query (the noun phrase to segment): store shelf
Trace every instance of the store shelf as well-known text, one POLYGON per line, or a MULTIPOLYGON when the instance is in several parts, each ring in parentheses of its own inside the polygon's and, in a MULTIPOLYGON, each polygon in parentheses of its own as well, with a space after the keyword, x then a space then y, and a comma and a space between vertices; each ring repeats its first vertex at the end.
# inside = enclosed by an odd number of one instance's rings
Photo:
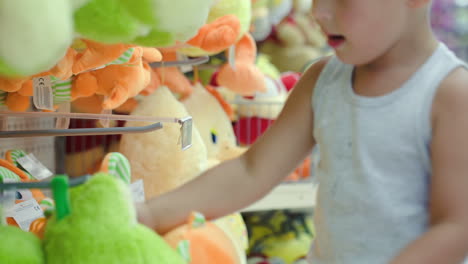
POLYGON ((290 209, 300 209, 313 208, 315 205, 317 186, 314 182, 303 182, 301 183, 284 183, 280 185, 274 189, 266 196, 262 199, 241 211, 243 212, 262 211, 267 210, 290 209))

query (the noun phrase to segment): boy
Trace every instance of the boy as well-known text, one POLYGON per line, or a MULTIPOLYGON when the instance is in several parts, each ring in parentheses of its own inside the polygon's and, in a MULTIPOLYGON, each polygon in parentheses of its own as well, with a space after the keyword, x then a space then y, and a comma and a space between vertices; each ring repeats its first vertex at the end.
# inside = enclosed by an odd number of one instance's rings
POLYGON ((315 214, 317 235, 308 260, 313 264, 332 263, 355 264, 378 263, 462 263, 468 251, 468 156, 468 72, 465 65, 435 39, 430 27, 429 18, 430 0, 314 0, 314 14, 335 52, 336 56, 319 61, 310 67, 296 86, 277 121, 244 155, 210 170, 191 182, 174 191, 149 201, 140 208, 140 221, 162 233, 184 222, 189 212, 195 209, 210 218, 216 218, 238 210, 261 198, 275 186, 318 144, 321 158, 317 174, 320 183, 315 214))

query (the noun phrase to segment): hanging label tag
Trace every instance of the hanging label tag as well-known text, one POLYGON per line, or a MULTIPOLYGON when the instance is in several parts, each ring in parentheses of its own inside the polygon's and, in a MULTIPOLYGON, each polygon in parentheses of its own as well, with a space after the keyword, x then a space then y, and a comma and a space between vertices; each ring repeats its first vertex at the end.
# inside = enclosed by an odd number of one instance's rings
POLYGON ((39 161, 37 159, 32 153, 29 154, 23 157, 17 159, 17 161, 31 176, 37 180, 42 180, 46 178, 50 177, 54 174, 39 161))
POLYGON ((33 85, 34 93, 33 100, 35 107, 41 110, 54 110, 53 99, 54 101, 52 83, 50 76, 43 76, 45 77, 41 77, 33 78, 33 85))
MULTIPOLYGON (((183 65, 179 66, 180 70, 184 73, 191 72, 193 71, 193 66, 188 64, 187 65, 183 65)), ((178 52, 177 53, 177 60, 181 62, 189 60, 187 59, 189 58, 185 55, 178 52)))
POLYGON ((130 184, 130 188, 134 202, 138 203, 145 202, 144 181, 141 179, 130 184))
POLYGON ((236 60, 235 55, 236 57, 236 47, 234 45, 229 48, 229 52, 228 55, 229 53, 228 61, 231 67, 235 69, 236 60))
POLYGON ((186 117, 184 118, 179 120, 180 126, 181 124, 180 135, 180 142, 182 150, 186 150, 192 146, 192 131, 193 121, 192 117, 186 117))
POLYGON ((39 218, 44 217, 44 214, 41 208, 35 199, 31 199, 21 203, 17 204, 11 208, 10 213, 18 224, 21 229, 25 231, 29 231, 30 225, 33 221, 39 218))
MULTIPOLYGON (((68 129, 70 124, 70 118, 60 117, 56 119, 56 128, 59 129, 68 129)), ((71 106, 70 102, 65 102, 59 106, 57 112, 60 113, 70 113, 71 111, 71 106)))
MULTIPOLYGON (((99 119, 100 125, 104 128, 109 128, 110 126, 110 121, 111 120, 103 118, 105 119, 99 119)), ((112 110, 110 109, 103 109, 101 113, 101 114, 106 115, 110 115, 112 114, 112 110)))

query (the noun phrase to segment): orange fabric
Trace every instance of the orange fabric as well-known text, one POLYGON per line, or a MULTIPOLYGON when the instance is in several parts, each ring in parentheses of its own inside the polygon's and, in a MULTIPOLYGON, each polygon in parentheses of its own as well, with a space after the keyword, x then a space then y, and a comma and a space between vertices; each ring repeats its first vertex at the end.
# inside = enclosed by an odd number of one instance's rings
POLYGON ((159 68, 153 69, 157 74, 159 76, 159 80, 161 80, 161 84, 167 86, 172 92, 180 94, 184 97, 192 93, 193 89, 192 85, 185 75, 176 67, 168 67, 166 68, 159 68))
POLYGON ((150 54, 148 49, 143 50, 141 47, 136 47, 129 62, 122 65, 110 65, 102 69, 83 73, 78 75, 73 83, 72 92, 72 99, 75 100, 80 97, 88 97, 94 94, 105 96, 102 105, 102 109, 114 109, 125 103, 128 99, 137 95, 150 84, 151 76, 151 69, 148 63, 143 61, 143 53, 146 52, 148 57, 156 58, 158 52, 150 54))
POLYGON ((206 24, 201 28, 196 36, 187 42, 189 44, 197 47, 209 52, 220 52, 226 49, 234 44, 237 40, 241 30, 241 24, 239 18, 234 15, 226 15, 216 19, 212 23, 206 24))
POLYGON ((77 74, 100 67, 115 60, 121 56, 124 52, 132 46, 125 44, 113 44, 113 45, 101 43, 95 41, 83 39, 82 41, 86 44, 86 48, 84 52, 77 54, 75 62, 72 69, 73 74, 77 75, 77 74))
POLYGON ((0 159, 0 167, 3 167, 9 170, 19 176, 22 181, 30 181, 29 178, 29 177, 25 172, 18 168, 13 164, 4 159, 0 159))
POLYGON ((33 96, 34 92, 33 87, 33 81, 31 80, 26 80, 28 81, 24 82, 20 90, 18 90, 18 93, 23 96, 33 96))
POLYGON ((11 112, 12 111, 20 112, 24 112, 28 110, 30 106, 30 96, 22 96, 20 93, 16 92, 14 93, 8 93, 5 103, 5 104, 11 112))
POLYGON ((65 56, 48 72, 49 74, 62 80, 66 80, 72 77, 73 73, 72 68, 74 65, 77 54, 77 53, 74 49, 70 48, 69 48, 65 56))
POLYGON ((183 240, 188 240, 190 243, 190 253, 191 259, 190 264, 217 264, 221 263, 226 264, 238 264, 239 262, 237 254, 233 243, 221 229, 215 225, 209 222, 207 222, 203 227, 192 228, 187 225, 182 226, 171 231, 164 236, 165 241, 174 248, 177 248, 178 244, 183 240))
POLYGON ((0 77, 0 90, 7 92, 16 92, 20 90, 25 82, 30 78, 11 79, 9 78, 4 78, 0 77))
POLYGON ((38 218, 31 223, 30 228, 30 232, 36 235, 38 238, 43 239, 44 234, 47 223, 47 219, 45 218, 38 218))
POLYGON ((66 80, 72 77, 73 74, 72 69, 73 65, 74 65, 77 54, 77 53, 74 49, 70 48, 69 47, 66 54, 54 67, 49 70, 35 75, 30 78, 31 79, 35 77, 49 76, 51 75, 62 80, 66 80))
POLYGON ((296 169, 296 170, 289 175, 286 179, 286 181, 298 181, 309 177, 311 172, 310 169, 310 164, 311 160, 310 157, 307 157, 296 169))
MULTIPOLYGON (((250 96, 254 95, 256 91, 266 91, 267 89, 263 73, 256 67, 255 62, 257 51, 254 39, 247 33, 235 46, 235 64, 233 68, 230 63, 227 63, 221 67, 217 77, 217 83, 243 96, 250 96)), ((229 57, 229 51, 227 51, 227 57, 229 57)))

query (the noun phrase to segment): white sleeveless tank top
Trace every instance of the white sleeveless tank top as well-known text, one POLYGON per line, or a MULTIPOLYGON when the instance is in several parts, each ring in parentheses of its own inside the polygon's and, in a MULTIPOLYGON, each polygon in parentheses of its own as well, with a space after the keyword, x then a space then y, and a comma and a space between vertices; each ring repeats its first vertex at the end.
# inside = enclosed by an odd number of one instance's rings
POLYGON ((319 187, 317 197, 317 206, 314 213, 317 234, 309 255, 309 262, 315 264, 386 264, 406 246, 426 231, 428 227, 428 191, 431 173, 431 163, 429 149, 431 138, 431 111, 433 98, 441 82, 455 69, 466 65, 460 60, 444 45, 440 44, 436 51, 402 87, 388 94, 378 97, 365 97, 355 94, 352 87, 353 66, 344 64, 335 57, 330 60, 321 73, 314 90, 313 102, 314 116, 314 136, 317 142, 320 154, 320 161, 316 171, 319 187))

